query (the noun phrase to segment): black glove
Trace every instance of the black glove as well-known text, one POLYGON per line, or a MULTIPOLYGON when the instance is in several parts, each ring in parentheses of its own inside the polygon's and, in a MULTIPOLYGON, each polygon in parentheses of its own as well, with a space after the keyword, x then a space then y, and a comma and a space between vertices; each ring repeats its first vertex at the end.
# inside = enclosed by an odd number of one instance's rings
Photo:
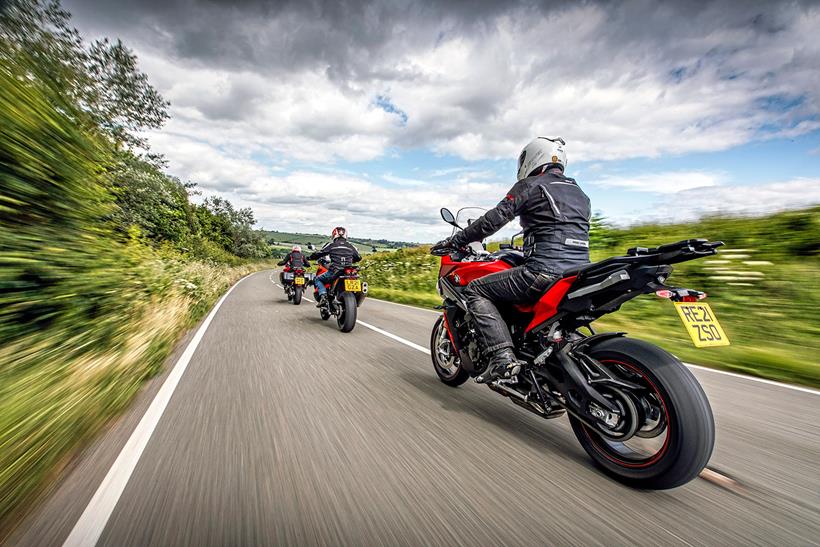
POLYGON ((435 243, 431 248, 431 253, 440 255, 445 254, 449 254, 449 251, 455 250, 457 248, 452 241, 452 238, 448 238, 435 243))

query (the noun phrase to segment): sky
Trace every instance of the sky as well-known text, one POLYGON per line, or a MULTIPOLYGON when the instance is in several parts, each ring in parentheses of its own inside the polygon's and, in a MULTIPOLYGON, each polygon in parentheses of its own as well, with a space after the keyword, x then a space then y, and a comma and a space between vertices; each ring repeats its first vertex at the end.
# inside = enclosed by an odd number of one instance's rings
POLYGON ((170 122, 148 136, 153 150, 167 156, 169 173, 198 184, 203 196, 221 195, 239 206, 252 206, 260 228, 328 234, 334 225, 346 225, 352 236, 431 242, 450 234, 438 214, 439 207, 494 206, 515 182, 517 155, 536 136, 562 136, 567 142, 567 175, 575 178, 591 198, 593 209, 617 225, 692 220, 706 214, 756 214, 820 204, 820 1, 698 1, 551 2, 478 0, 296 1, 234 0, 63 0, 84 38, 119 38, 138 55, 141 69, 170 104, 170 122))

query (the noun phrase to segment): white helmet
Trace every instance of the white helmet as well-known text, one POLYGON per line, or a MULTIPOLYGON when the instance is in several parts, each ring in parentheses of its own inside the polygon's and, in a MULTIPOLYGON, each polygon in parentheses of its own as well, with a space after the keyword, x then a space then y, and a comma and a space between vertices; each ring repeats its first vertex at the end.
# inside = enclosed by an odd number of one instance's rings
POLYGON ((292 252, 301 252, 301 247, 298 245, 294 245, 292 248, 292 252))
POLYGON ((564 147, 566 143, 561 137, 537 137, 524 147, 519 157, 518 166, 517 180, 521 180, 533 174, 538 169, 548 165, 560 166, 562 170, 566 167, 567 162, 564 147))

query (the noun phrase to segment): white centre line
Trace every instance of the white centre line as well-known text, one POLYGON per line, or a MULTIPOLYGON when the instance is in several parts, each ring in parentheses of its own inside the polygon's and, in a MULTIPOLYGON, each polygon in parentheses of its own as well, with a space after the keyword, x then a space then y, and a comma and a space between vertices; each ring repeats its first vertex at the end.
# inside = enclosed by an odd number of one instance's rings
MULTIPOLYGON (((764 379, 701 366, 688 363, 683 364, 692 369, 730 376, 736 378, 775 386, 816 395, 820 395, 820 391, 809 388, 764 379)), ((403 338, 384 330, 359 320, 358 322, 364 326, 396 341, 430 355, 430 350, 403 338)))
POLYGON ((358 319, 357 323, 365 327, 403 344, 426 354, 430 356, 430 350, 426 348, 389 332, 379 328, 358 319))
MULTIPOLYGON (((273 284, 282 289, 284 289, 284 287, 272 279, 270 279, 273 284)), ((307 301, 315 303, 315 301, 304 295, 304 291, 303 294, 302 298, 307 301)))
POLYGON ((417 311, 421 311, 435 314, 439 314, 442 312, 434 310, 412 305, 394 302, 389 301, 374 297, 368 296, 368 299, 396 306, 400 306, 405 308, 409 308, 417 311))
POLYGON ((688 367, 694 369, 728 376, 740 379, 774 386, 811 394, 816 395, 820 395, 820 390, 810 388, 761 378, 746 375, 718 369, 696 365, 689 363, 683 363, 688 367))
MULTIPOLYGON (((689 363, 684 363, 688 368, 712 373, 724 375, 744 380, 770 385, 781 388, 789 389, 814 395, 820 395, 820 390, 765 379, 708 367, 701 366, 689 363)), ((366 327, 403 344, 423 352, 430 355, 430 351, 426 348, 398 336, 382 329, 358 320, 359 323, 366 327)), ((404 304, 395 303, 383 300, 372 298, 378 301, 435 313, 442 313, 435 311, 404 304)), ((277 286, 282 287, 271 279, 277 286)))
POLYGON ((137 426, 133 432, 64 543, 62 547, 92 547, 96 545, 140 458, 192 357, 213 319, 223 303, 237 285, 247 278, 247 276, 236 282, 219 300, 204 321, 176 363, 137 426))

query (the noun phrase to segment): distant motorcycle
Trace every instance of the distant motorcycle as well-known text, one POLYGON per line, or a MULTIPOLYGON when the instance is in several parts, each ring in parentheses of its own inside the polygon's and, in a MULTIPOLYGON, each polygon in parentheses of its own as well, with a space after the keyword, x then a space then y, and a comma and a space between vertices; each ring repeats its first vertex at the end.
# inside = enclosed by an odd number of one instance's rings
POLYGON ((311 280, 310 274, 306 273, 304 268, 297 268, 284 271, 282 277, 283 287, 289 301, 296 305, 300 305, 303 293, 306 283, 311 280))
MULTIPOLYGON (((365 299, 368 291, 367 283, 360 279, 358 266, 347 266, 341 275, 334 280, 332 284, 326 284, 327 296, 325 303, 319 308, 321 319, 326 320, 332 316, 336 316, 338 328, 343 332, 351 332, 356 325, 357 309, 365 299)), ((317 276, 327 271, 326 267, 320 263, 317 272, 317 276)), ((318 290, 314 288, 314 298, 318 300, 318 290)))
MULTIPOLYGON (((696 347, 729 344, 709 305, 701 302, 706 293, 665 285, 673 264, 714 255, 723 243, 692 239, 653 248, 632 248, 624 255, 565 271, 532 305, 500 308, 508 325, 522 369, 514 379, 493 381, 487 387, 547 420, 568 414, 573 431, 587 453, 605 472, 625 483, 643 489, 668 489, 685 484, 702 471, 711 456, 715 438, 713 414, 700 384, 679 359, 659 347, 626 336, 623 332, 595 333, 590 324, 603 315, 617 311, 623 303, 644 293, 672 300, 696 347)), ((443 383, 455 387, 486 370, 487 364, 477 347, 475 326, 462 292, 475 279, 523 264, 526 259, 513 242, 490 254, 479 243, 463 248, 433 248, 432 253, 442 257, 437 288, 443 299, 443 313, 433 327, 430 348, 435 371, 443 383)), ((448 209, 441 209, 443 220, 461 230, 461 224, 448 209)))

